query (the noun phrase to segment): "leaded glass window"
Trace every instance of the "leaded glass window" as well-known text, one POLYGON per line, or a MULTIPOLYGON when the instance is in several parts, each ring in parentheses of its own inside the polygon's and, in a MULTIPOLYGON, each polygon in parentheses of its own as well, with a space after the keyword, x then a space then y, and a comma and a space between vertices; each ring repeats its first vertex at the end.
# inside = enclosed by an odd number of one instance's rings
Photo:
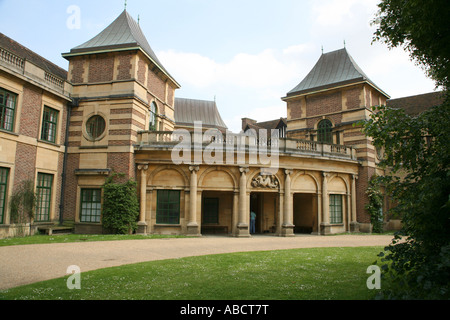
POLYGON ((7 168, 0 168, 0 224, 4 224, 4 221, 6 206, 7 184, 8 183, 9 169, 7 168))
POLYGON ((56 141, 57 125, 58 116, 59 112, 58 111, 48 107, 44 107, 42 126, 41 139, 50 142, 55 143, 56 141))
POLYGON ((81 206, 80 221, 83 222, 100 223, 101 217, 101 189, 81 189, 81 206))
POLYGON ((9 131, 13 131, 14 127, 14 121, 16 106, 17 95, 7 91, 0 88, 0 129, 9 131))
POLYGON ((161 224, 180 224, 180 191, 168 190, 158 190, 157 197, 157 208, 156 223, 161 224))
POLYGON ((53 175, 40 173, 38 175, 37 188, 36 189, 37 195, 37 200, 35 220, 39 222, 46 221, 50 221, 51 199, 52 195, 53 175))
POLYGON ((331 144, 333 142, 332 135, 332 125, 331 121, 327 120, 323 120, 319 123, 318 128, 318 142, 331 144))
POLYGON ((343 216, 342 199, 342 195, 330 195, 330 223, 333 224, 338 224, 343 223, 343 216))

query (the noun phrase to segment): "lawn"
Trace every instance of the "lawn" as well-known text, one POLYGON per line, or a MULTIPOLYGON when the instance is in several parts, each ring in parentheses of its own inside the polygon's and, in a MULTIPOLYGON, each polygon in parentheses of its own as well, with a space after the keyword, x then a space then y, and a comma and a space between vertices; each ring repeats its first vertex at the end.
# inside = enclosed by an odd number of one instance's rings
POLYGON ((112 241, 135 240, 146 240, 150 239, 171 238, 186 238, 186 236, 160 235, 85 235, 75 234, 57 235, 58 234, 50 236, 46 235, 37 235, 25 237, 20 237, 0 239, 0 246, 24 245, 31 244, 44 244, 59 243, 80 242, 103 241, 112 241))
POLYGON ((68 290, 67 285, 68 277, 33 284, 0 292, 0 299, 5 300, 182 300, 365 300, 372 299, 377 292, 367 289, 366 282, 370 274, 366 273, 367 268, 374 263, 383 247, 359 247, 357 248, 319 248, 224 254, 156 261, 92 271, 81 274, 81 290, 68 290))

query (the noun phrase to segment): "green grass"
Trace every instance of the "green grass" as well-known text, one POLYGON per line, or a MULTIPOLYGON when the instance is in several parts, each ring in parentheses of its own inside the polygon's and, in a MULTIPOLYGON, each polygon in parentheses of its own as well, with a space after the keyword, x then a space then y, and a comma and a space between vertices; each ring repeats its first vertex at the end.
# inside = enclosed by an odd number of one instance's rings
POLYGON ((371 300, 377 292, 367 289, 366 282, 370 274, 366 273, 367 268, 374 263, 383 247, 360 247, 356 248, 323 248, 286 250, 212 255, 142 263, 81 273, 81 290, 69 290, 66 285, 68 277, 37 283, 0 292, 0 299, 9 300, 137 300, 316 300, 371 300))
POLYGON ((104 241, 140 240, 156 239, 167 238, 186 238, 186 236, 158 235, 88 235, 70 234, 65 235, 54 235, 50 236, 46 235, 37 235, 25 237, 8 238, 4 239, 0 239, 0 246, 24 245, 33 244, 45 244, 58 243, 81 242, 104 241))

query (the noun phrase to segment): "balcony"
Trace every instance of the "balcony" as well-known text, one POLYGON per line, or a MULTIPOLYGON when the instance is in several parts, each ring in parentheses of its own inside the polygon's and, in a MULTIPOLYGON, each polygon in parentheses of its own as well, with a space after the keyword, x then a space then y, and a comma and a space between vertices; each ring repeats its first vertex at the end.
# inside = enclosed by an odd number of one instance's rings
POLYGON ((219 131, 195 132, 188 132, 185 130, 176 130, 174 131, 142 131, 138 132, 138 140, 135 146, 136 151, 164 150, 171 151, 174 147, 190 148, 190 150, 204 150, 208 148, 212 150, 221 150, 224 152, 232 152, 236 153, 243 152, 249 153, 263 151, 267 154, 276 154, 280 156, 291 156, 315 157, 357 161, 356 153, 354 148, 348 146, 319 143, 314 141, 286 138, 268 137, 270 138, 251 136, 253 135, 229 133, 223 134, 219 131))

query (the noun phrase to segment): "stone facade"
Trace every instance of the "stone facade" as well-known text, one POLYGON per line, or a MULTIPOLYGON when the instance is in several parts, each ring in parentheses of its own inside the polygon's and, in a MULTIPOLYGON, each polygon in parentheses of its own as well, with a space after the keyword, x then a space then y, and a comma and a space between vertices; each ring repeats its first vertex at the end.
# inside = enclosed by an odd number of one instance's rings
MULTIPOLYGON (((24 60, 20 50, 27 50, 2 34, 0 66, 0 89, 2 110, 6 110, 6 96, 14 98, 14 117, 8 120, 2 116, 2 123, 13 123, 0 129, 0 238, 18 234, 18 226, 12 221, 8 201, 24 180, 32 180, 41 196, 40 213, 25 225, 31 233, 43 226, 71 222, 77 233, 101 233, 102 186, 108 176, 114 172, 125 174, 124 178, 137 180, 140 205, 138 234, 183 234, 197 236, 210 233, 219 233, 240 237, 250 237, 250 211, 256 212, 256 232, 282 236, 292 236, 296 233, 327 234, 370 230, 370 219, 364 208, 367 201, 365 193, 368 181, 373 174, 384 174, 377 167, 377 152, 356 124, 370 116, 372 106, 386 104, 390 97, 366 79, 310 90, 294 91, 282 98, 287 107, 287 118, 261 123, 251 119, 243 118, 243 130, 278 129, 281 134, 279 138, 227 132, 223 123, 216 132, 209 126, 199 130, 189 123, 176 124, 176 91, 180 86, 160 64, 148 45, 140 46, 109 43, 112 49, 89 47, 95 39, 63 55, 70 63, 67 72, 52 65, 51 73, 39 60, 24 60)), ((183 101, 184 106, 199 104, 217 112, 215 102, 183 101)), ((128 19, 129 24, 115 24, 122 26, 134 23, 125 11, 118 19, 128 19)), ((126 31, 143 41, 143 36, 136 29, 126 31)))

